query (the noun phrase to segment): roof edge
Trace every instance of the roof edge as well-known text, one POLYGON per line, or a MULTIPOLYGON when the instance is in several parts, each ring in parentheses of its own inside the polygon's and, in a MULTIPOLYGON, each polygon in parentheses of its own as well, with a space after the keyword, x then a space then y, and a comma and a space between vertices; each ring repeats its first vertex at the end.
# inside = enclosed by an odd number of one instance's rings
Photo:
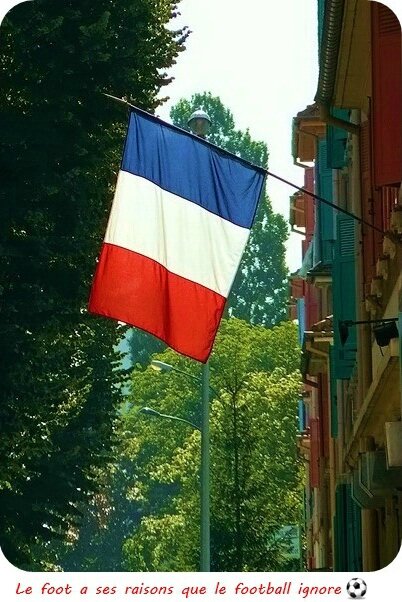
POLYGON ((342 27, 345 2, 345 0, 327 0, 325 8, 323 28, 321 43, 321 49, 319 59, 319 74, 317 92, 314 100, 325 105, 330 105, 333 99, 335 84, 342 27))

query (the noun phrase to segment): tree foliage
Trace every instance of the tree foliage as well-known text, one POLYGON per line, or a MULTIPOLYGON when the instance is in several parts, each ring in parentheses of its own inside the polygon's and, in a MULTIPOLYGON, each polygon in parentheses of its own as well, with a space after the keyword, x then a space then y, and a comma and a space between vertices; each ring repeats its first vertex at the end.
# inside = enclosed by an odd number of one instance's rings
POLYGON ((59 565, 66 571, 123 571, 122 542, 129 536, 140 520, 139 507, 135 500, 127 498, 127 487, 131 484, 133 476, 133 463, 128 459, 123 460, 118 456, 115 461, 103 467, 99 482, 99 490, 83 509, 85 513, 79 529, 68 541, 58 545, 52 545, 51 549, 53 558, 58 558, 59 565))
POLYGON ((114 425, 122 375, 117 369, 120 361, 113 348, 122 333, 114 322, 87 316, 86 307, 93 272, 106 224, 124 136, 124 112, 101 94, 127 95, 136 105, 152 111, 158 104, 157 94, 169 81, 166 72, 183 46, 187 31, 170 31, 165 26, 176 11, 176 3, 169 0, 118 1, 37 0, 15 6, 2 23, 0 62, 2 84, 0 92, 0 160, 2 179, 0 210, 1 330, 2 347, 0 413, 0 544, 10 561, 21 566, 36 566, 32 552, 56 537, 63 539, 79 523, 83 505, 90 502, 98 489, 98 470, 109 460, 114 440, 114 425))
MULTIPOLYGON (((299 354, 295 324, 284 323, 270 329, 231 318, 222 322, 211 360, 211 386, 215 392, 211 404, 211 545, 212 571, 259 571, 286 570, 286 543, 277 537, 281 526, 300 522, 301 490, 300 467, 296 457, 297 400, 300 383, 297 368, 299 354)), ((200 433, 183 423, 145 416, 139 411, 142 407, 149 406, 163 413, 185 418, 200 425, 200 391, 197 382, 179 372, 157 375, 150 368, 133 371, 133 407, 124 420, 124 453, 137 465, 130 494, 141 507, 142 521, 124 545, 125 568, 136 571, 193 571, 199 568, 199 495, 200 433)), ((167 349, 157 357, 194 376, 199 376, 199 366, 167 349)))
MULTIPOLYGON (((251 235, 229 297, 228 304, 229 314, 255 324, 274 325, 285 319, 288 293, 287 288, 287 269, 285 263, 285 242, 287 238, 287 226, 283 217, 273 211, 269 197, 264 193, 260 203, 251 235)), ((187 121, 194 110, 201 108, 208 113, 212 123, 208 138, 212 143, 258 166, 267 167, 268 157, 267 145, 263 142, 253 140, 248 129, 243 131, 236 128, 233 115, 220 99, 207 92, 194 94, 190 99, 182 99, 170 110, 173 123, 188 130, 187 121)))

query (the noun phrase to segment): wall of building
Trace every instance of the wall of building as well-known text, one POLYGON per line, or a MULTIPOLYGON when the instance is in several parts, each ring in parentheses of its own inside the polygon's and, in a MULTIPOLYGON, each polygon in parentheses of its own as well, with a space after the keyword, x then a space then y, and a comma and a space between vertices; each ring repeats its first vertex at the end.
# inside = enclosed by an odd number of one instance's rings
MULTIPOLYGON (((352 215, 347 215, 322 203, 304 201, 304 216, 300 223, 305 232, 303 247, 303 266, 291 279, 298 282, 298 309, 303 308, 304 316, 299 322, 302 351, 301 369, 306 387, 303 402, 308 408, 308 423, 299 437, 300 452, 306 461, 306 496, 307 569, 314 570, 325 568, 335 570, 376 570, 391 562, 399 550, 402 535, 401 522, 402 460, 401 391, 402 207, 400 190, 402 173, 402 92, 401 29, 395 16, 383 5, 362 0, 347 1, 339 23, 339 47, 328 45, 332 34, 325 21, 336 0, 318 0, 320 45, 320 73, 327 68, 329 52, 335 52, 337 71, 333 76, 333 93, 320 124, 316 107, 311 105, 296 115, 297 133, 294 137, 295 161, 299 164, 307 146, 314 163, 314 192, 352 215), (394 329, 388 340, 379 345, 375 330, 385 318, 394 319, 386 324, 394 329), (390 466, 390 445, 397 450, 397 460, 390 466), (315 152, 311 153, 311 131, 316 132, 315 152), (312 244, 311 259, 307 251, 312 244)), ((321 104, 324 96, 319 79, 317 98, 321 104)))

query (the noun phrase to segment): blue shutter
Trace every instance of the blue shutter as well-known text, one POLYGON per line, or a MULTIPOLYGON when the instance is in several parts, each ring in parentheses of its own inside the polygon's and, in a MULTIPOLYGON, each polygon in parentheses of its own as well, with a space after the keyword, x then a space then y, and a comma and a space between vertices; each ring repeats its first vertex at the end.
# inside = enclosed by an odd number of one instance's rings
POLYGON ((306 428, 307 425, 306 420, 306 408, 303 399, 299 399, 298 402, 298 414, 299 428, 299 432, 303 432, 306 428))
POLYGON ((303 345, 303 341, 305 329, 305 298, 301 298, 296 300, 297 313, 298 325, 298 340, 301 347, 303 345))
POLYGON ((356 326, 350 326, 348 339, 344 346, 341 345, 339 329, 339 321, 348 320, 356 321, 355 260, 355 219, 340 213, 337 217, 337 238, 335 248, 333 271, 333 319, 335 352, 334 353, 334 377, 340 379, 350 379, 356 360, 356 326))

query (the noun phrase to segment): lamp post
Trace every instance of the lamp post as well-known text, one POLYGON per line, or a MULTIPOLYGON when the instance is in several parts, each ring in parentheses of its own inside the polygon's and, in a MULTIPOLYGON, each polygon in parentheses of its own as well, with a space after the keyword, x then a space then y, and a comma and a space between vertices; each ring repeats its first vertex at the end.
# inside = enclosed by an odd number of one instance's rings
POLYGON ((200 477, 201 481, 201 553, 200 568, 201 572, 210 572, 210 495, 209 478, 210 470, 209 447, 209 361, 202 366, 202 401, 201 446, 201 473, 200 477))
MULTIPOLYGON (((209 393, 210 389, 209 382, 209 360, 202 367, 202 415, 201 438, 201 473, 200 477, 201 481, 201 552, 200 571, 205 572, 210 572, 210 507, 209 474, 210 470, 209 455, 209 393)), ((200 108, 192 113, 188 121, 188 125, 192 132, 201 138, 205 138, 209 131, 211 124, 211 120, 207 113, 200 108)))
POLYGON ((209 401, 211 388, 209 384, 209 363, 203 364, 201 378, 161 361, 157 360, 151 360, 151 367, 158 371, 175 371, 201 383, 201 428, 187 420, 174 416, 162 414, 151 408, 142 408, 143 413, 184 422, 201 432, 201 457, 200 482, 200 572, 210 572, 210 497, 209 474, 209 401))

